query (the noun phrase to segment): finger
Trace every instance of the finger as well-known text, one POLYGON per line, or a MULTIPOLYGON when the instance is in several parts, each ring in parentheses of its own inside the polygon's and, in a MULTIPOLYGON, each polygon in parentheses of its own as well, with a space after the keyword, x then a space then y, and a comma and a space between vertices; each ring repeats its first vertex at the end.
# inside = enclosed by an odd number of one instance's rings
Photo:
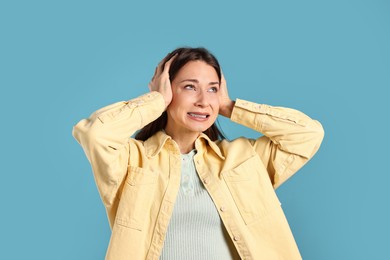
POLYGON ((160 75, 162 73, 163 69, 164 61, 166 59, 162 59, 159 63, 157 67, 156 68, 156 75, 160 75))
POLYGON ((169 72, 170 67, 172 62, 174 61, 178 54, 177 52, 176 54, 167 61, 164 66, 164 72, 169 72))
POLYGON ((161 74, 163 70, 162 68, 163 64, 163 61, 160 61, 160 62, 156 68, 156 74, 155 72, 156 76, 157 76, 161 74))
POLYGON ((223 69, 220 70, 221 74, 221 84, 223 83, 227 83, 226 82, 223 71, 221 70, 223 69))
POLYGON ((154 74, 152 78, 152 82, 154 80, 157 74, 158 67, 156 67, 155 70, 154 74))

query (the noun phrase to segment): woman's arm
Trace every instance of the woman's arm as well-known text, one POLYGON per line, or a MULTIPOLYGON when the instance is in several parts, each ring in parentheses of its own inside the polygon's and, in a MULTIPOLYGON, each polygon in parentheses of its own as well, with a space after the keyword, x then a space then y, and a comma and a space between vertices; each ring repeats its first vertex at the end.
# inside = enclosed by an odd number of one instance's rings
POLYGON ((226 81, 221 87, 223 104, 220 114, 229 117, 232 121, 249 127, 265 135, 255 140, 249 140, 266 167, 274 187, 277 188, 290 177, 308 161, 312 158, 319 148, 324 136, 324 131, 321 124, 317 121, 312 119, 303 113, 294 109, 264 105, 238 99, 234 103, 228 98, 226 85, 226 81))
POLYGON ((93 113, 89 118, 83 119, 76 124, 73 128, 73 135, 82 147, 92 167, 96 183, 101 197, 106 207, 111 207, 115 201, 118 190, 127 172, 127 168, 129 155, 129 139, 136 131, 159 117, 165 109, 165 101, 162 95, 157 92, 152 92, 126 102, 119 102, 100 109, 93 113))
POLYGON ((160 62, 149 85, 151 92, 140 97, 124 102, 120 102, 107 106, 96 111, 88 118, 82 120, 75 125, 73 129, 73 135, 82 147, 91 165, 99 192, 108 212, 111 207, 114 207, 119 200, 119 194, 120 188, 127 173, 127 169, 130 151, 129 143, 129 139, 135 132, 156 119, 163 113, 170 102, 172 98, 172 94, 169 76, 169 67, 175 56, 165 63, 160 62))

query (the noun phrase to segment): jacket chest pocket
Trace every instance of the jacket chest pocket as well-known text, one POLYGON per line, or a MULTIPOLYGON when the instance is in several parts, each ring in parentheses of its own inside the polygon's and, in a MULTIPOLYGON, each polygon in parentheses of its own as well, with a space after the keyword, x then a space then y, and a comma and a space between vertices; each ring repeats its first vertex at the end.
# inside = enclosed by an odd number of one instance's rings
POLYGON ((258 157, 254 156, 245 161, 241 164, 233 169, 223 173, 223 177, 233 199, 244 221, 248 225, 258 220, 280 205, 280 203, 277 197, 267 172, 265 168, 258 157))
POLYGON ((119 204, 115 222, 120 225, 142 231, 145 219, 148 219, 155 191, 158 175, 154 172, 137 167, 129 166, 128 173, 119 204))

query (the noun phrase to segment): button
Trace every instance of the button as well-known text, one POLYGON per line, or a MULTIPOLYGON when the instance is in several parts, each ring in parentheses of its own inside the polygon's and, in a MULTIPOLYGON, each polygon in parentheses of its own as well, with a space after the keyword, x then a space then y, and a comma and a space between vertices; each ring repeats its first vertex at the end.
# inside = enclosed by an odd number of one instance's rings
POLYGON ((235 241, 239 241, 240 239, 240 237, 238 236, 234 236, 233 239, 235 241))
POLYGON ((204 184, 208 184, 209 182, 209 178, 204 178, 203 181, 204 184))
POLYGON ((221 206, 220 209, 220 211, 224 212, 228 209, 224 206, 221 206))

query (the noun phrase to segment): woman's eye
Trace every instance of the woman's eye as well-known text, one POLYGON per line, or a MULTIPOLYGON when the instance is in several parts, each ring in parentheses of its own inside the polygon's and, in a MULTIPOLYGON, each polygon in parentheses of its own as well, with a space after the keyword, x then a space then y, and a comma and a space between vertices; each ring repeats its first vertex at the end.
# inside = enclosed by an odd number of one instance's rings
POLYGON ((211 87, 209 90, 209 92, 215 93, 218 92, 218 88, 216 87, 211 87))
POLYGON ((194 89, 195 87, 192 85, 187 85, 183 88, 190 90, 194 89))

